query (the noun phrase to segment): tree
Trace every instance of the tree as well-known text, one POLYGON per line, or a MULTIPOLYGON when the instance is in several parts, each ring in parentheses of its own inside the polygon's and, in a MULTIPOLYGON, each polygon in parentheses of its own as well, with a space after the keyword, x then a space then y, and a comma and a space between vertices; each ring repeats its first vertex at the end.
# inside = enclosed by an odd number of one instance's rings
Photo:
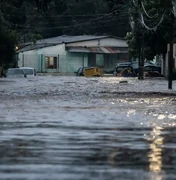
MULTIPOLYGON (((15 47, 19 40, 20 41, 19 36, 20 38, 21 33, 25 34, 23 26, 25 25, 27 19, 26 15, 27 13, 27 9, 33 8, 33 10, 40 11, 40 9, 44 10, 48 8, 47 7, 49 0, 38 0, 34 1, 20 0, 9 0, 3 1, 5 0, 0 0, 0 57, 1 55, 0 62, 0 67, 5 66, 10 63, 15 66, 15 47)), ((34 35, 30 37, 34 38, 34 35)))
POLYGON ((167 45, 171 38, 170 35, 172 23, 169 15, 170 13, 170 9, 172 6, 171 1, 166 5, 165 3, 165 6, 162 0, 157 0, 159 1, 138 1, 139 4, 132 4, 132 5, 130 9, 131 11, 130 15, 132 18, 133 22, 133 26, 131 34, 126 37, 129 45, 129 52, 136 57, 138 56, 138 52, 137 50, 139 49, 138 44, 139 46, 141 40, 139 39, 143 38, 144 40, 144 57, 147 59, 153 59, 154 56, 158 54, 158 55, 166 53, 167 45))
POLYGON ((123 0, 119 1, 114 8, 109 0, 92 0, 94 1, 87 0, 83 1, 75 0, 5 0, 0 0, 0 43, 1 41, 0 49, 1 57, 0 63, 2 64, 12 62, 14 59, 14 53, 16 44, 31 41, 35 43, 38 38, 44 38, 66 34, 69 35, 80 35, 84 34, 105 35, 112 35, 117 36, 124 37, 127 31, 129 31, 128 14, 128 9, 123 0), (4 53, 7 48, 11 55, 7 57, 4 53))

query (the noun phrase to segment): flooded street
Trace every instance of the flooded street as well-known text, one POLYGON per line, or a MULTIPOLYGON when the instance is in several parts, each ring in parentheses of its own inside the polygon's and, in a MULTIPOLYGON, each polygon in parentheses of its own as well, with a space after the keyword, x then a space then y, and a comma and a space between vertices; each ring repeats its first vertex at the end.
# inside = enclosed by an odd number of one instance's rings
POLYGON ((9 79, 5 78, 0 80, 0 158, 0 179, 5 180, 57 180, 108 180, 112 179, 125 180, 157 180, 176 180, 176 82, 173 82, 173 90, 167 90, 167 80, 149 80, 139 81, 136 79, 128 79, 128 83, 119 83, 120 79, 112 77, 95 78, 51 76, 38 76, 33 78, 15 79, 9 79))

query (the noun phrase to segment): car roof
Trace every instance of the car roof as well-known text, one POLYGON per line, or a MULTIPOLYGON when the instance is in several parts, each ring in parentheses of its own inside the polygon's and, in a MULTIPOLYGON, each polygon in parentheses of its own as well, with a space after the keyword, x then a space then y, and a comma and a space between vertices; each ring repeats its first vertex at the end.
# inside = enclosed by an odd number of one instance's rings
POLYGON ((8 68, 8 70, 12 70, 19 69, 21 68, 8 68))
POLYGON ((29 67, 22 67, 19 69, 33 69, 35 68, 29 67))
POLYGON ((119 67, 131 67, 132 69, 132 66, 130 65, 117 65, 116 68, 119 67))

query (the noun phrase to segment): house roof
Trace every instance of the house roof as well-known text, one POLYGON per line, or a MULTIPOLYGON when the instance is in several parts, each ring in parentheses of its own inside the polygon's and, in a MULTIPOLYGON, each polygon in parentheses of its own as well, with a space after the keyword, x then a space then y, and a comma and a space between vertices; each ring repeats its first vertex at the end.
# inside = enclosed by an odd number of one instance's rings
POLYGON ((109 36, 103 36, 87 35, 72 36, 62 35, 64 36, 59 36, 45 39, 39 40, 34 44, 32 42, 26 46, 21 49, 18 50, 17 53, 20 52, 22 52, 36 49, 40 49, 40 48, 52 46, 60 44, 65 43, 65 44, 75 42, 87 41, 91 40, 102 39, 112 37, 112 38, 124 40, 125 39, 117 37, 109 36))
POLYGON ((128 51, 127 47, 69 47, 67 48, 69 52, 78 52, 93 53, 98 53, 111 54, 124 53, 128 53, 128 51))

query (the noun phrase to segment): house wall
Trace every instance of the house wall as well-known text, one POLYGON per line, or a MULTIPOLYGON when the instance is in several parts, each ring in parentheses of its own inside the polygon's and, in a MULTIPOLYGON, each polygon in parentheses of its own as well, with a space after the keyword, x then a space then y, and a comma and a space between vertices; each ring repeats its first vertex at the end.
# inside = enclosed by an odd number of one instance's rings
POLYGON ((103 39, 93 40, 90 41, 76 42, 66 44, 67 47, 73 46, 71 47, 78 46, 85 46, 89 47, 102 46, 107 47, 105 46, 116 47, 128 47, 128 46, 125 40, 123 40, 112 38, 107 38, 103 39))
MULTIPOLYGON (((87 64, 83 66, 96 66, 102 68, 106 71, 111 71, 115 68, 116 64, 120 62, 129 61, 129 59, 128 54, 95 54, 87 53, 87 64)), ((76 42, 66 44, 66 47, 85 47, 83 46, 90 47, 95 47, 99 46, 108 47, 124 47, 128 48, 128 46, 125 40, 118 39, 114 38, 103 38, 105 39, 100 39, 88 41, 76 42)), ((77 63, 77 68, 78 66, 80 67, 82 65, 77 63)), ((73 55, 76 53, 70 53, 73 55)), ((78 59, 77 60, 78 62, 78 59)))
POLYGON ((62 70, 63 71, 65 70, 66 62, 65 63, 66 54, 67 54, 65 50, 65 44, 59 44, 61 45, 47 47, 35 50, 33 50, 22 52, 18 54, 18 60, 19 58, 18 65, 19 67, 26 66, 35 68, 37 72, 58 72, 62 70), (57 69, 46 69, 45 66, 45 57, 47 56, 53 56, 58 58, 58 65, 57 69))
POLYGON ((40 57, 39 55, 38 57, 38 54, 36 50, 32 50, 34 51, 27 51, 23 53, 19 53, 18 56, 19 61, 18 62, 18 66, 21 67, 32 67, 36 69, 36 71, 39 71, 40 57))
POLYGON ((70 53, 67 51, 65 51, 65 44, 60 44, 60 45, 43 48, 36 50, 26 51, 18 54, 18 60, 19 58, 18 65, 19 67, 23 67, 26 66, 35 68, 37 72, 55 72, 66 73, 64 72, 72 73, 78 70, 79 67, 84 66, 88 66, 88 54, 84 53, 70 53), (46 56, 51 56, 58 57, 58 65, 57 69, 46 69, 45 66, 45 57, 48 57, 46 56))
POLYGON ((88 54, 86 53, 69 53, 68 51, 66 58, 67 56, 67 62, 66 60, 67 64, 67 67, 66 72, 73 72, 77 71, 80 67, 85 66, 85 67, 88 66, 88 54))
MULTIPOLYGON (((22 52, 18 54, 19 59, 18 63, 19 67, 26 66, 32 67, 36 69, 37 72, 49 72, 72 73, 78 70, 81 66, 85 66, 85 67, 90 65, 90 60, 89 58, 90 54, 82 52, 83 53, 71 53, 66 50, 65 49, 65 43, 57 45, 48 47, 40 48, 42 49, 33 50, 22 52), (58 58, 58 65, 57 69, 46 69, 45 66, 45 59, 47 56, 56 57, 58 58)), ((66 44, 68 47, 71 46, 85 46, 90 47, 88 46, 120 47, 127 47, 126 41, 113 38, 106 38, 104 39, 94 40, 88 41, 78 42, 66 44)), ((110 70, 114 69, 115 66, 117 62, 119 62, 124 61, 123 54, 109 54, 105 57, 104 58, 105 54, 95 54, 95 65, 99 65, 101 68, 101 66, 105 69, 110 70), (104 62, 104 64, 101 63, 104 62), (97 63, 96 61, 97 58, 97 63)))
POLYGON ((66 57, 65 44, 59 44, 59 45, 47 47, 39 49, 38 48, 38 53, 43 56, 42 61, 43 59, 43 72, 60 72, 65 71, 66 68, 65 67, 66 61, 65 63, 66 57), (46 56, 50 56, 57 57, 58 61, 58 65, 57 69, 46 69, 45 66, 45 58, 46 56))

